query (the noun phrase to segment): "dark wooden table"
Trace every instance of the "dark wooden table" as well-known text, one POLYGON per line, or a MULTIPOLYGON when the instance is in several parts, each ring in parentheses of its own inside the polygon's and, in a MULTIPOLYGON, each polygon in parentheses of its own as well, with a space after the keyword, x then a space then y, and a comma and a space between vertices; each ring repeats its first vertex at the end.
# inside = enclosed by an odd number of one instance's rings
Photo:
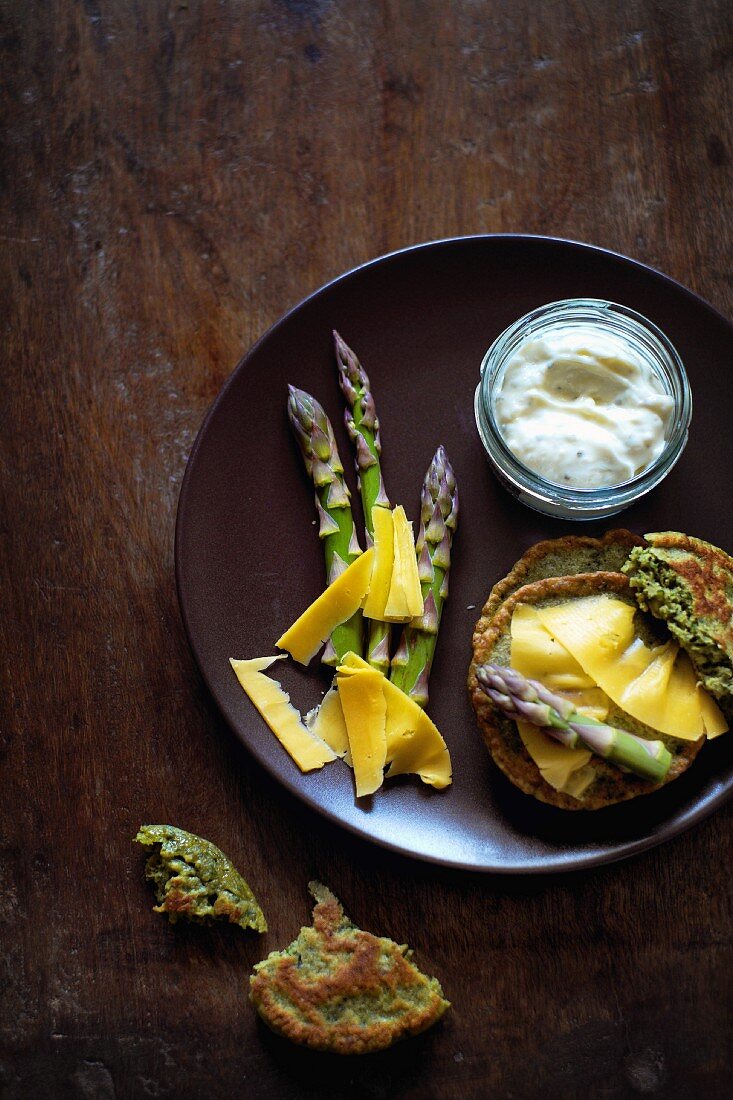
POLYGON ((671 843, 629 862, 566 877, 504 879, 447 871, 386 853, 328 824, 279 788, 233 738, 200 680, 179 620, 172 565, 174 510, 186 460, 204 413, 241 354, 290 306, 339 272, 394 248, 441 236, 513 231, 559 235, 608 246, 659 267, 733 314, 731 232, 733 35, 729 0, 631 0, 627 3, 445 0, 60 1, 52 3, 0 3, 4 115, 0 223, 3 281, 1 600, 2 666, 0 1089, 7 1098, 250 1097, 522 1097, 723 1096, 732 1088, 731 806, 671 843), (440 978, 454 1007, 435 1031, 369 1060, 338 1060, 293 1049, 258 1026, 245 994, 246 975, 266 951, 287 944, 310 913, 305 882, 323 869, 358 923, 412 944, 423 967, 440 978), (212 838, 239 863, 266 905, 271 930, 263 939, 231 928, 172 927, 155 914, 132 836, 143 820, 170 821, 212 838))

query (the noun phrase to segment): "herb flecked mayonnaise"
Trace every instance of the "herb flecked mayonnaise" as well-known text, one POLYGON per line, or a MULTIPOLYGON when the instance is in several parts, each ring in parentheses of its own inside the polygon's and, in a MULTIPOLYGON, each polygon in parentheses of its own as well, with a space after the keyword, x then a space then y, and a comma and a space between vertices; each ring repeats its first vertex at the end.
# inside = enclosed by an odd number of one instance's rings
POLYGON ((523 464, 553 484, 586 488, 610 487, 627 480, 649 468, 661 454, 674 404, 650 363, 624 339, 585 323, 559 326, 522 342, 509 358, 495 402, 495 420, 508 447, 523 464))

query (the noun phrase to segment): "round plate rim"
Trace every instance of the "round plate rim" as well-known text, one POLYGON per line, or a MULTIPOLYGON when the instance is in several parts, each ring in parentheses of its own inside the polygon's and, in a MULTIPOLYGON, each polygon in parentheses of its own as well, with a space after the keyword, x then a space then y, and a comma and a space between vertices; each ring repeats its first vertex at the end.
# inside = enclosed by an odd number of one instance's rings
POLYGON ((224 382, 203 418, 190 452, 179 491, 174 534, 174 563, 177 598, 186 636, 200 673, 220 712, 239 742, 258 764, 293 796, 323 817, 361 839, 402 856, 450 869, 497 875, 550 875, 584 870, 626 860, 669 841, 705 819, 733 797, 733 776, 723 789, 708 797, 703 803, 694 805, 672 824, 662 825, 657 833, 637 840, 621 842, 608 851, 537 860, 531 863, 475 863, 431 855, 374 835, 354 823, 344 820, 286 777, 274 774, 226 717, 212 688, 192 633, 182 579, 181 533, 189 497, 189 487, 198 451, 209 424, 237 376, 244 371, 266 341, 293 316, 336 285, 347 281, 368 269, 406 254, 474 242, 511 241, 565 246, 575 250, 596 253, 637 269, 680 291, 698 307, 702 307, 733 333, 733 324, 713 305, 688 287, 656 268, 611 249, 572 239, 539 234, 501 233, 497 234, 475 234, 433 239, 412 244, 375 257, 340 274, 314 290, 276 319, 238 361, 224 382))

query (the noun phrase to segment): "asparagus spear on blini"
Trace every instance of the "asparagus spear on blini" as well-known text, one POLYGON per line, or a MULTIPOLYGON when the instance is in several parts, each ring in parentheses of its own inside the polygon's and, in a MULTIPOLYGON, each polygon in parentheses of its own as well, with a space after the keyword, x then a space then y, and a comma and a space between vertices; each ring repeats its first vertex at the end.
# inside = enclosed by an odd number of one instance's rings
POLYGON ((671 754, 661 740, 648 740, 598 721, 577 711, 571 701, 550 691, 537 681, 526 678, 514 669, 488 663, 476 668, 476 677, 482 690, 507 717, 522 720, 542 728, 551 737, 571 749, 580 745, 617 766, 654 783, 661 783, 666 777, 672 761, 671 754))

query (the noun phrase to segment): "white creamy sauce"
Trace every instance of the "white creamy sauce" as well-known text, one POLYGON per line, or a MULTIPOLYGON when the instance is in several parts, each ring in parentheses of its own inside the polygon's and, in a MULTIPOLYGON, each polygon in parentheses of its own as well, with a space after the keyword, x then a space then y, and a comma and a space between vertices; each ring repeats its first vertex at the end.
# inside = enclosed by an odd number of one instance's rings
POLYGON ((607 487, 621 483, 648 468, 664 449, 666 431, 674 405, 648 361, 629 342, 589 325, 562 325, 520 345, 509 360, 495 404, 496 422, 508 447, 522 463, 553 484, 585 488, 607 487))

